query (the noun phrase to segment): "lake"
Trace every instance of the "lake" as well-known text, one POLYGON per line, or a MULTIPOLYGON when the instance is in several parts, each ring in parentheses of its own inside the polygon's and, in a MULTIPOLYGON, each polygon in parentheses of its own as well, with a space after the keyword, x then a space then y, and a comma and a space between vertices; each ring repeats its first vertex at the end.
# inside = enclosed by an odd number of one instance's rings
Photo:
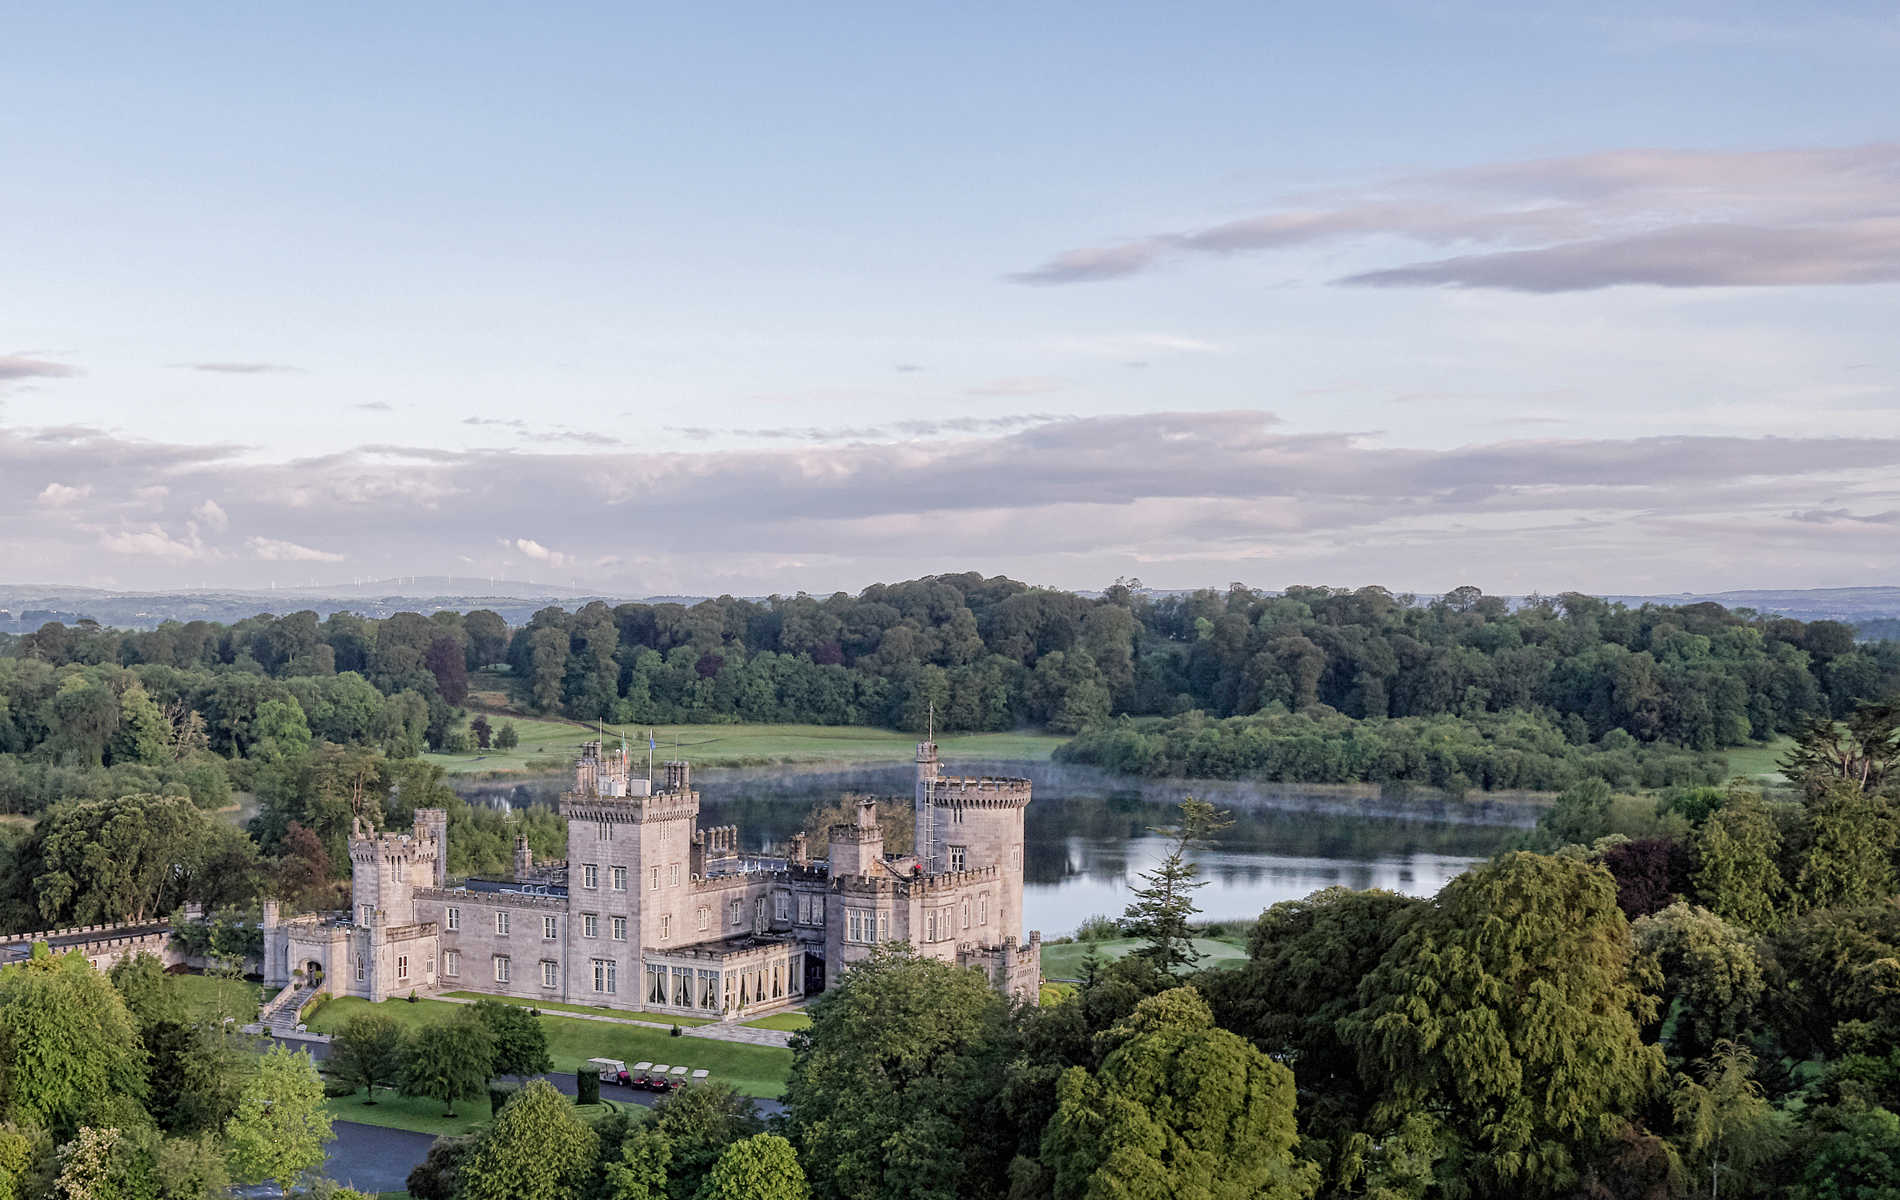
MULTIPOLYGON (((1049 937, 1070 933, 1091 914, 1118 916, 1131 900, 1131 886, 1167 852, 1165 842, 1150 831, 1171 821, 1180 795, 1195 794, 1233 812, 1235 823, 1214 846, 1192 854, 1208 884, 1196 896, 1204 919, 1253 919, 1268 905, 1332 886, 1385 889, 1428 897, 1471 864, 1515 844, 1535 818, 1535 808, 1512 797, 1469 803, 1381 795, 1376 789, 1311 785, 1251 785, 1228 782, 1132 780, 1056 764, 946 762, 946 773, 1028 775, 1034 782, 1034 799, 1025 814, 1025 923, 1049 937)), ((701 825, 738 825, 742 848, 755 851, 788 839, 814 810, 848 792, 900 796, 908 807, 915 770, 909 763, 831 769, 785 768, 708 769, 694 772, 702 801, 701 825)), ((492 807, 554 804, 571 779, 565 775, 515 781, 451 780, 461 796, 492 807)))

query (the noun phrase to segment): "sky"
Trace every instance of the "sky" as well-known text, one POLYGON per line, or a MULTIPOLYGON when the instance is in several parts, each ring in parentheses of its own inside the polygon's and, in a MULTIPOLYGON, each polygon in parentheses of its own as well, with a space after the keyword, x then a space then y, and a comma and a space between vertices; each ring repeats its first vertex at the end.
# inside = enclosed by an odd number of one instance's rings
POLYGON ((825 592, 970 569, 1055 586, 1381 585, 1407 591, 1663 593, 1900 583, 1900 4, 1594 3, 855 5, 203 5, 15 5, 0 43, 0 578, 127 589, 256 588, 414 575, 497 576, 627 594, 825 592))

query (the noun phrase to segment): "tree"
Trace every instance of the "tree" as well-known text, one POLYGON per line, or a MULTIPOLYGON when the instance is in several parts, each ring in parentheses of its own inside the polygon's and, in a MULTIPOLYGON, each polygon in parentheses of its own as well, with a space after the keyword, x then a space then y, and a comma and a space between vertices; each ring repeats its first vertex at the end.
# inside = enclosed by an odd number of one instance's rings
POLYGON ((1128 934, 1146 939, 1146 944, 1132 952, 1164 971, 1191 967, 1198 958, 1192 947, 1191 918, 1198 911, 1193 901, 1194 892, 1206 883, 1198 878, 1199 866, 1186 858, 1190 847, 1207 842, 1233 823, 1227 813, 1216 811, 1212 804, 1189 796, 1180 803, 1181 818, 1178 824, 1152 830, 1171 844, 1168 852, 1156 867, 1140 875, 1144 885, 1133 889, 1136 899, 1127 909, 1122 922, 1128 934))
POLYGON ((593 1130, 577 1116, 572 1105, 548 1081, 537 1079, 526 1084, 501 1110, 491 1125, 479 1135, 460 1164, 458 1200, 567 1200, 577 1193, 595 1158, 597 1139, 593 1130))
POLYGON ((753 1102, 727 1083, 709 1082, 689 1086, 670 1096, 656 1109, 650 1127, 667 1145, 666 1194, 673 1200, 694 1200, 722 1152, 730 1145, 763 1132, 764 1127, 753 1102))
POLYGON ((240 1183, 276 1182, 287 1197, 304 1173, 322 1167, 325 1146, 334 1136, 324 1106, 323 1085, 308 1053, 274 1044, 259 1062, 256 1074, 242 1087, 237 1110, 227 1122, 224 1131, 231 1174, 240 1183))
POLYGON ((152 1193, 151 1165, 118 1129, 81 1127, 72 1141, 60 1147, 57 1158, 58 1173, 53 1182, 53 1200, 131 1200, 152 1193))
POLYGON ((538 1017, 523 1007, 483 998, 473 1006, 473 1013, 490 1035, 493 1048, 490 1075, 530 1076, 551 1070, 553 1065, 549 1052, 546 1031, 538 1017))
POLYGON ((649 1127, 631 1130, 622 1141, 619 1158, 603 1165, 607 1200, 666 1200, 671 1149, 666 1138, 649 1127))
POLYGON ((515 725, 512 721, 504 721, 496 735, 495 742, 497 748, 506 751, 511 751, 519 745, 519 735, 515 725))
POLYGON ((404 1183, 413 1200, 455 1200, 458 1188, 460 1167, 473 1145, 473 1137, 440 1136, 433 1141, 424 1159, 411 1170, 404 1183))
POLYGON ((463 617, 463 628, 468 640, 466 667, 472 671, 503 661, 506 654, 508 639, 508 629, 505 619, 491 610, 473 610, 463 617))
POLYGON ((119 698, 119 725, 108 747, 113 762, 155 765, 171 760, 171 728, 164 715, 141 683, 134 679, 127 683, 119 698))
MULTIPOLYGON (((1671 1101, 1684 1150, 1699 1181, 1706 1181, 1710 1200, 1720 1200, 1726 1180, 1745 1181, 1756 1168, 1777 1158, 1786 1140, 1785 1119, 1764 1097, 1760 1086, 1753 1080, 1754 1055, 1730 1040, 1717 1043, 1699 1081, 1680 1076, 1671 1101)), ((1736 1191, 1734 1182, 1727 1190, 1736 1191)))
POLYGON ((1894 892, 1893 857, 1897 835, 1891 802, 1871 795, 1857 782, 1833 782, 1818 791, 1808 809, 1809 842, 1794 876, 1795 890, 1802 903, 1810 909, 1849 907, 1877 902, 1894 892))
POLYGON ((1631 981, 1632 942, 1608 871, 1576 859, 1518 852, 1498 857, 1454 880, 1417 916, 1360 990, 1362 1008, 1343 1023, 1343 1033, 1360 1054, 1362 1078, 1379 1092, 1371 1135, 1399 1129, 1407 1117, 1431 1119, 1457 1178, 1484 1193, 1550 1196, 1575 1184, 1582 1157, 1645 1105, 1662 1081, 1663 1054, 1642 1041, 1639 1027, 1653 1015, 1653 1002, 1631 981))
POLYGON ((1679 902, 1658 913, 1635 921, 1632 932, 1642 966, 1653 968, 1660 979, 1665 1007, 1660 1042, 1677 1058, 1696 1061, 1727 1040, 1740 1037, 1756 1026, 1755 1017, 1766 987, 1762 964, 1749 940, 1709 910, 1679 902))
POLYGON ((1216 1028, 1206 1004, 1192 988, 1178 988, 1144 1000, 1131 1016, 1108 1033, 1115 1047, 1094 1074, 1076 1066, 1060 1078, 1058 1107, 1043 1136, 1042 1164, 1051 1173, 1055 1200, 1165 1200, 1176 1196, 1219 1200, 1293 1200, 1312 1194, 1318 1171, 1296 1158, 1293 1073, 1230 1032, 1216 1028))
POLYGON ((411 1042, 400 1085, 401 1094, 435 1099, 445 1104, 445 1115, 453 1118, 455 1100, 480 1098, 492 1073, 493 1039, 484 1025, 470 1014, 444 1023, 423 1027, 411 1042))
POLYGON ((1611 792, 1609 784, 1600 777, 1582 780, 1563 791, 1552 806, 1539 817, 1538 825, 1554 848, 1568 844, 1590 844, 1610 832, 1610 815, 1611 792))
POLYGON ((1772 929, 1780 922, 1780 908, 1786 889, 1776 858, 1781 839, 1773 820, 1756 796, 1745 794, 1734 797, 1720 810, 1711 815, 1699 831, 1696 841, 1697 865, 1691 877, 1696 897, 1703 906, 1736 925, 1756 931, 1772 929))
POLYGON ((406 1037, 402 1028, 394 1019, 382 1013, 370 1012, 352 1018, 332 1040, 328 1061, 331 1071, 340 1078, 366 1090, 365 1104, 375 1104, 374 1091, 377 1086, 394 1087, 401 1082, 408 1051, 406 1037))
POLYGON ((484 751, 490 748, 493 735, 493 728, 485 715, 477 714, 470 720, 469 730, 477 748, 484 751))
POLYGON ((146 1058, 132 1017, 112 985, 77 952, 54 958, 38 945, 28 962, 0 969, 0 1111, 15 1121, 66 1136, 83 1123, 108 1124, 123 1116, 144 1121, 138 1104, 146 1095, 146 1058))
POLYGON ((807 1200, 810 1194, 805 1175, 791 1144, 775 1134, 762 1133, 731 1144, 722 1152, 698 1194, 701 1200, 807 1200))
POLYGON ((1793 1200, 1889 1200, 1900 1193, 1900 1117, 1884 1108, 1836 1110, 1825 1123, 1833 1128, 1814 1142, 1792 1194, 1793 1200))
POLYGON ((1008 1005, 978 972, 881 946, 810 1004, 811 1028, 792 1035, 793 1063, 785 1097, 786 1133, 800 1149, 814 1195, 824 1200, 853 1200, 870 1195, 891 1200, 997 1195, 1007 1189, 1002 1179, 1013 1144, 1004 1121, 991 1110, 1005 1063, 985 1058, 986 1048, 1000 1045, 1008 1005))
POLYGON ((111 800, 73 802, 55 806, 31 833, 25 847, 25 869, 40 917, 50 924, 90 924, 144 921, 171 911, 189 897, 189 882, 197 878, 205 851, 215 840, 210 819, 186 797, 138 793, 111 800))
POLYGON ((1816 788, 1844 782, 1857 786, 1872 794, 1879 793, 1891 778, 1900 778, 1900 703, 1860 704, 1844 723, 1825 719, 1810 724, 1778 764, 1788 778, 1816 788))

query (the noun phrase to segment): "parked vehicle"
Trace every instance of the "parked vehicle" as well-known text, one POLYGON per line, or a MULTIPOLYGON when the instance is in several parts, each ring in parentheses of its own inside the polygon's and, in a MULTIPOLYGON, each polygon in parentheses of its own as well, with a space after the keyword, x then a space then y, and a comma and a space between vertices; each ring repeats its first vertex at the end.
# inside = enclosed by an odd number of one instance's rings
POLYGON ((638 1089, 644 1089, 648 1087, 651 1071, 653 1064, 649 1061, 642 1061, 635 1064, 630 1077, 622 1077, 627 1086, 638 1089))
POLYGON ((628 1072, 624 1061, 605 1058, 595 1058, 588 1060, 589 1067, 595 1070, 600 1082, 625 1085, 628 1081, 628 1072))
POLYGON ((647 1090, 658 1092, 665 1092, 670 1089, 666 1079, 671 1068, 668 1064, 656 1064, 648 1076, 645 1086, 647 1090))

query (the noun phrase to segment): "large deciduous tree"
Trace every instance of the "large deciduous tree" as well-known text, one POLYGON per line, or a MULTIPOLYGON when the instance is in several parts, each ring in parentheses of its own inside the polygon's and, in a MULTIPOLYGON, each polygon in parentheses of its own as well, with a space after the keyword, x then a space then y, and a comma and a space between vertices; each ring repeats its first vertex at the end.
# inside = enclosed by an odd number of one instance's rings
POLYGON ((483 1024, 470 1014, 444 1023, 426 1026, 412 1038, 399 1089, 404 1095, 428 1097, 443 1102, 446 1116, 454 1116, 455 1101, 480 1097, 492 1073, 493 1039, 483 1024))
POLYGON ((1312 1194, 1318 1171, 1293 1153, 1297 1139, 1293 1074, 1233 1033, 1215 1027, 1208 1006, 1192 988, 1178 988, 1150 998, 1106 1035, 1115 1046, 1095 1073, 1073 1067, 1060 1079, 1058 1107, 1043 1136, 1042 1161, 1057 1200, 1292 1200, 1312 1194))
POLYGON ((484 998, 474 1005, 473 1012, 492 1038, 493 1049, 490 1070, 493 1075, 531 1076, 550 1070, 553 1065, 549 1052, 546 1031, 539 1018, 525 1008, 484 998))
POLYGON ((394 1019, 383 1013, 369 1012, 352 1018, 332 1040, 328 1061, 330 1070, 340 1078, 366 1089, 366 1104, 375 1104, 375 1090, 378 1086, 393 1087, 400 1083, 408 1051, 407 1038, 402 1028, 394 1019))
POLYGON ((710 1171, 699 1193, 700 1200, 807 1200, 810 1194, 805 1174, 790 1143, 778 1135, 763 1133, 733 1143, 723 1151, 710 1171))
POLYGON ((146 1119, 138 1107, 146 1092, 146 1059, 133 1018, 112 984, 77 953, 54 957, 38 948, 27 962, 0 969, 0 1110, 14 1120, 65 1135, 85 1123, 110 1124, 123 1117, 140 1124, 146 1119))
POLYGON ((1449 883, 1361 985, 1362 1008, 1343 1027, 1360 1054, 1363 1081, 1382 1093, 1373 1118, 1383 1130, 1401 1130, 1408 1118, 1435 1123, 1445 1170, 1479 1195, 1553 1196, 1576 1184, 1583 1162, 1617 1135, 1656 1093, 1663 1075, 1663 1055, 1640 1038, 1640 1026, 1653 1015, 1654 1002, 1631 982, 1632 940, 1608 871, 1582 861, 1520 852, 1502 856, 1449 883))
POLYGON ((323 1105, 323 1087, 309 1053, 273 1045, 258 1063, 257 1071, 240 1092, 237 1110, 225 1124, 227 1151, 232 1177, 240 1183, 276 1182, 288 1197, 300 1178, 323 1164, 325 1144, 335 1137, 323 1105))
POLYGON ((477 1138, 459 1165, 458 1200, 565 1200, 577 1194, 595 1157, 597 1139, 593 1130, 576 1115, 573 1105, 546 1081, 535 1079, 523 1087, 501 1110, 491 1126, 477 1138))
POLYGON ((882 947, 811 1003, 812 1027, 793 1035, 794 1061, 786 1093, 786 1131, 800 1149, 814 1194, 824 1200, 946 1200, 999 1194, 1014 1138, 993 1106, 1003 1065, 984 1056, 1000 1042, 1008 1007, 980 972, 882 947))

